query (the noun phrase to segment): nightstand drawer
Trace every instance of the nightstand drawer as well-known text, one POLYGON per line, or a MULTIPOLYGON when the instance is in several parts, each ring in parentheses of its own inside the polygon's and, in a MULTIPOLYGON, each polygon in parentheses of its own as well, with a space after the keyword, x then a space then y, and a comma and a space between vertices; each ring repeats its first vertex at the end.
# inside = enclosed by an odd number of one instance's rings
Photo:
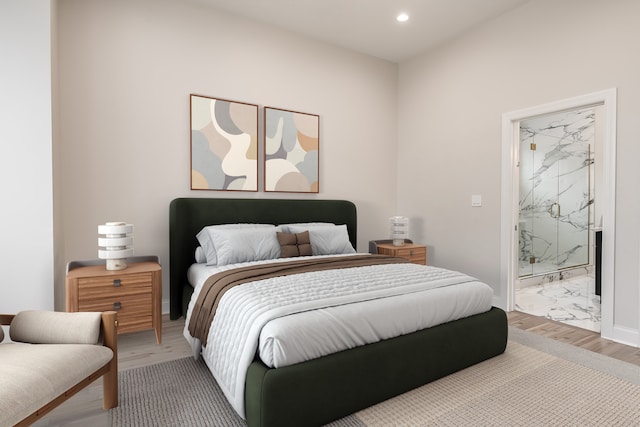
POLYGON ((152 298, 151 292, 143 294, 135 295, 127 295, 120 297, 115 296, 104 298, 79 301, 79 311, 86 311, 93 312, 115 310, 118 314, 118 329, 121 334, 130 330, 147 329, 153 327, 152 298))
POLYGON ((400 246, 395 246, 391 244, 379 244, 377 247, 378 254, 400 257, 404 258, 415 264, 427 265, 426 264, 427 251, 426 246, 411 243, 400 246))
POLYGON ((111 310, 118 311, 118 320, 121 320, 123 316, 130 315, 147 315, 152 313, 151 306, 152 296, 150 292, 145 294, 124 296, 120 297, 112 296, 104 298, 88 300, 79 300, 79 311, 109 311, 111 310))
POLYGON ((151 273, 141 273, 137 274, 128 274, 120 276, 115 275, 108 277, 90 277, 78 279, 78 295, 79 305, 84 300, 111 297, 119 297, 143 293, 147 293, 151 294, 152 284, 152 277, 151 273))
POLYGON ((407 248, 399 247, 395 252, 395 256, 403 257, 412 260, 423 260, 426 256, 426 247, 417 247, 407 248))

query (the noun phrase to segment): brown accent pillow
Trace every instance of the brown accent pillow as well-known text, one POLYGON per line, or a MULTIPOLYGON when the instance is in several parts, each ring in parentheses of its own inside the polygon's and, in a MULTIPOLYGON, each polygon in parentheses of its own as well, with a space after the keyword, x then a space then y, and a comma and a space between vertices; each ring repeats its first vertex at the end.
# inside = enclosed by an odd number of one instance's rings
POLYGON ((308 256, 312 255, 312 250, 310 242, 309 232, 305 230, 304 232, 295 234, 291 233, 277 232, 277 238, 279 242, 281 251, 281 258, 304 256, 308 256))

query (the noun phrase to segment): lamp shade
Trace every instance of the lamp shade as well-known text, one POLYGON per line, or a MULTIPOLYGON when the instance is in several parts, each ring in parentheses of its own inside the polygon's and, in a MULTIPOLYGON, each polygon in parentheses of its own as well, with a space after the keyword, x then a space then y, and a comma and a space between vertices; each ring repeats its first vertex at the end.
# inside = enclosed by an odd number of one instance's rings
POLYGON ((408 237, 409 227, 409 220, 407 217, 399 216, 389 217, 390 233, 390 237, 393 241, 393 246, 400 246, 404 245, 405 241, 408 237))
POLYGON ((106 260, 106 270, 121 270, 127 267, 125 258, 133 256, 133 225, 122 222, 107 222, 106 224, 98 226, 98 258, 106 260))

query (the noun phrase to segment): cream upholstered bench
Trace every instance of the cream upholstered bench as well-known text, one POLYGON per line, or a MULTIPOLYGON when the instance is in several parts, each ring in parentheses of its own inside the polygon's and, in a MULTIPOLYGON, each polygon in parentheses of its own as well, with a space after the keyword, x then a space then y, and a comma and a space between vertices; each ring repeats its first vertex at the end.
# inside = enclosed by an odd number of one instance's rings
POLYGON ((98 378, 103 375, 103 408, 108 409, 118 405, 117 349, 117 312, 83 312, 69 313, 45 311, 24 311, 14 315, 0 315, 0 324, 9 325, 10 342, 0 327, 0 426, 23 425, 31 424, 98 378))

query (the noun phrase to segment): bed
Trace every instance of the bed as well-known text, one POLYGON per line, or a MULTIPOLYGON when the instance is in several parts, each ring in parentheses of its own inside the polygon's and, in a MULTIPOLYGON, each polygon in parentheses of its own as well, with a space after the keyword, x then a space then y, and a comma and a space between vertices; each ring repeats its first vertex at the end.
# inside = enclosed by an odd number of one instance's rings
MULTIPOLYGON (((506 349, 507 333, 506 313, 494 307, 488 311, 411 333, 327 355, 281 368, 270 368, 257 357, 248 366, 244 387, 244 412, 248 426, 303 426, 322 425, 502 353, 506 349)), ((255 223, 278 224, 317 222, 328 222, 346 226, 350 243, 356 248, 357 224, 356 207, 352 202, 340 200, 316 200, 185 198, 172 200, 170 207, 170 298, 171 320, 185 315, 194 290, 187 280, 189 267, 194 263, 194 255, 198 242, 195 236, 204 226, 233 223, 255 223)))

